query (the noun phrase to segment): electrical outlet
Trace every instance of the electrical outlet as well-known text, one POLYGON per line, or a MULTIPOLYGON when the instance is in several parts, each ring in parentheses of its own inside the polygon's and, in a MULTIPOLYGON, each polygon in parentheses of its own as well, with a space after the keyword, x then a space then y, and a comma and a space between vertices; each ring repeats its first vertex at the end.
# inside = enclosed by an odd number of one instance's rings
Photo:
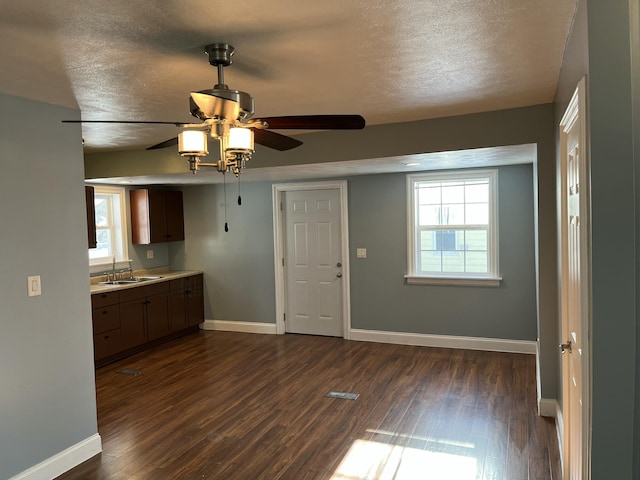
POLYGON ((41 280, 39 274, 34 276, 27 276, 28 290, 28 296, 41 296, 41 280))
POLYGON ((367 249, 365 248, 357 248, 356 251, 356 256, 358 259, 362 259, 367 258, 367 249))
POLYGON ((147 255, 147 259, 153 259, 154 257, 154 251, 152 249, 148 249, 146 253, 147 255))

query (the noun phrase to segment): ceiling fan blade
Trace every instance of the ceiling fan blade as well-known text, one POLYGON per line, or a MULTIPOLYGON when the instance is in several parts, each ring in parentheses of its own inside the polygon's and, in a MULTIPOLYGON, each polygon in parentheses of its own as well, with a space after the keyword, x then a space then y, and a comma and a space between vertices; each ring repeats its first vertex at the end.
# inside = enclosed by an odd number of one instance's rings
POLYGON ((172 125, 180 127, 180 126, 191 125, 187 122, 176 122, 154 121, 131 121, 109 120, 62 120, 62 123, 92 123, 115 124, 163 124, 172 125))
POLYGON ((175 137, 174 138, 167 140, 152 146, 146 148, 146 150, 151 150, 164 148, 178 145, 178 139, 179 138, 175 137))
POLYGON ((253 128, 255 143, 280 151, 284 151, 292 149, 302 145, 302 142, 294 138, 283 135, 278 133, 263 129, 253 128))
POLYGON ((269 129, 362 129, 365 125, 365 119, 359 115, 304 115, 300 116, 267 117, 259 119, 266 122, 269 129))

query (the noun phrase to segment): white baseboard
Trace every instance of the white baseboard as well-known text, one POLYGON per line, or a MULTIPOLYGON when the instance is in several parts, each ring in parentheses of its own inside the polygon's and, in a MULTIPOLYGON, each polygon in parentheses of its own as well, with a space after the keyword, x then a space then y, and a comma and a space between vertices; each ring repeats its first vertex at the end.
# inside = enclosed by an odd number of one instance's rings
POLYGON ((368 330, 352 329, 350 339, 360 341, 434 347, 492 351, 514 353, 536 354, 536 342, 532 341, 470 337, 393 332, 368 330))
POLYGON ((541 398, 538 401, 538 415, 546 417, 556 418, 559 410, 557 400, 553 399, 541 398))
POLYGON ((276 334, 276 324, 266 323, 237 321, 219 320, 206 320, 199 325, 202 330, 208 330, 227 331, 247 333, 272 334, 276 334))
POLYGON ((101 436, 97 433, 92 436, 74 445, 28 469, 9 479, 10 480, 49 480, 57 477, 101 452, 102 452, 101 436))

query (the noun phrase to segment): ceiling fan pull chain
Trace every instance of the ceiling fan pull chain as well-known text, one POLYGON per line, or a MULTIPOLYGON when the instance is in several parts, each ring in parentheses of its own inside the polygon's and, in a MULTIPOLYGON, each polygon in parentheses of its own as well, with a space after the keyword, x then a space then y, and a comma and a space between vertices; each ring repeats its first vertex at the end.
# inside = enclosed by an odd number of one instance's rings
POLYGON ((240 188, 240 178, 239 176, 237 177, 238 181, 238 195, 237 202, 240 207, 242 203, 241 199, 240 188))
POLYGON ((227 173, 223 172, 223 178, 224 198, 224 206, 225 226, 225 232, 228 232, 229 230, 227 219, 227 204, 226 183, 226 174, 227 173))

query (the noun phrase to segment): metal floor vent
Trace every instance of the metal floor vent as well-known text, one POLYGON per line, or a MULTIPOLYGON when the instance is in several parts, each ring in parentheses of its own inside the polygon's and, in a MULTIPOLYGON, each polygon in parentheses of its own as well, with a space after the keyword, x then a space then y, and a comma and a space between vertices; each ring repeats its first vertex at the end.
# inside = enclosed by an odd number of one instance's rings
POLYGON ((326 397, 333 398, 345 399, 350 400, 354 400, 358 398, 359 394, 357 393, 339 392, 332 391, 328 393, 327 392, 326 397))
POLYGON ((117 372, 117 373, 129 375, 139 375, 143 372, 141 370, 133 369, 124 369, 117 372))

